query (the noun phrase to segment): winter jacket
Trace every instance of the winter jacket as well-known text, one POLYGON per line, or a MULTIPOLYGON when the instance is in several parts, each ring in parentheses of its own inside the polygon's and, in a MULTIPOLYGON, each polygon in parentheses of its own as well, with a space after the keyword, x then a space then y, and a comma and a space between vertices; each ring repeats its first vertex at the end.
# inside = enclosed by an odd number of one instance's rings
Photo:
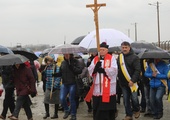
MULTIPOLYGON (((141 70, 140 60, 138 56, 136 55, 135 54, 132 49, 131 49, 129 53, 128 54, 124 54, 124 59, 127 70, 131 78, 131 81, 134 83, 138 82, 141 70)), ((120 61, 119 58, 120 60, 119 56, 117 61, 118 67, 118 74, 119 82, 121 86, 128 86, 128 82, 124 76, 121 69, 120 65, 120 61)))
POLYGON ((69 60, 64 60, 61 64, 60 68, 60 72, 62 75, 62 84, 74 84, 76 83, 75 79, 76 81, 76 77, 79 73, 80 75, 82 71, 82 68, 78 60, 74 58, 72 58, 68 61, 69 60))
POLYGON ((29 68, 24 65, 19 65, 21 66, 17 69, 15 66, 13 72, 13 76, 12 80, 14 81, 15 89, 16 87, 16 92, 18 96, 27 95, 29 95, 31 93, 35 93, 36 91, 35 83, 35 79, 32 72, 30 68, 29 68), (30 87, 30 91, 29 89, 30 87))
POLYGON ((46 81, 46 87, 47 89, 51 89, 53 83, 53 88, 56 89, 60 89, 61 79, 61 77, 53 77, 52 74, 55 73, 59 73, 59 66, 51 64, 52 65, 48 65, 45 71, 46 81), (53 78, 54 80, 52 83, 53 78))
POLYGON ((148 68, 146 70, 144 75, 149 78, 150 78, 150 87, 155 88, 162 86, 164 86, 164 85, 161 81, 161 79, 167 80, 168 74, 169 69, 167 65, 164 61, 161 61, 159 62, 155 65, 157 69, 157 70, 161 73, 156 75, 158 76, 154 77, 152 76, 152 72, 153 73, 151 68, 150 67, 149 65, 148 68))
POLYGON ((14 88, 14 83, 12 81, 12 68, 13 70, 12 66, 3 66, 2 68, 1 66, 1 70, 0 74, 1 72, 2 82, 4 89, 13 88, 14 88))

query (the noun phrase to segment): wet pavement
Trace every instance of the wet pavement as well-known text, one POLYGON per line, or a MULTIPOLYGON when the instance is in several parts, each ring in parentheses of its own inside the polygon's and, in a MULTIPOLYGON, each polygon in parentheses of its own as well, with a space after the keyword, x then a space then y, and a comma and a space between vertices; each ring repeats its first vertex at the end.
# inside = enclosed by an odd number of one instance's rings
MULTIPOLYGON (((45 112, 43 102, 44 94, 42 90, 42 82, 37 88, 38 94, 35 98, 31 98, 33 103, 33 105, 31 107, 33 114, 33 119, 36 120, 43 120, 43 117, 45 112)), ((88 113, 87 111, 87 107, 85 103, 86 102, 81 102, 77 111, 77 120, 93 120, 92 117, 92 113, 88 113)), ((164 105, 164 116, 159 120, 169 120, 170 118, 170 102, 169 102, 166 100, 167 96, 165 95, 163 99, 164 105)), ((122 120, 125 116, 124 106, 123 105, 121 100, 120 106, 118 103, 117 107, 119 112, 118 113, 118 118, 117 116, 116 120, 122 120)), ((27 120, 25 113, 25 112, 22 108, 19 115, 19 120, 27 120)), ((141 113, 140 117, 137 119, 135 120, 153 120, 153 118, 148 117, 144 117, 144 113, 141 113)), ((0 98, 0 113, 1 113, 3 105, 4 93, 3 94, 0 98)), ((55 120, 63 120, 63 118, 62 118, 64 114, 62 111, 59 111, 58 116, 59 114, 59 118, 55 120)), ((53 105, 50 105, 50 112, 51 116, 52 116, 54 112, 54 108, 53 105)), ((70 116, 66 119, 64 120, 69 120, 70 118, 70 116)), ((7 116, 11 115, 10 114, 9 111, 7 116)), ((48 118, 45 120, 50 120, 50 118, 48 118)), ((8 119, 9 118, 5 119, 8 120, 8 119)))

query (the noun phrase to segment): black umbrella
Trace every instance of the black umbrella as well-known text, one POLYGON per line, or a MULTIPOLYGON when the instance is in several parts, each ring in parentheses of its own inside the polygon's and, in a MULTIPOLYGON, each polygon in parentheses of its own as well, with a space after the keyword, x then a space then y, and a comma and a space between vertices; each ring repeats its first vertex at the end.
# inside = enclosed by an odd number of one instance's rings
POLYGON ((8 55, 0 56, 0 66, 5 66, 10 65, 21 64, 29 60, 29 59, 24 56, 17 54, 6 54, 8 55))
POLYGON ((74 45, 79 45, 79 43, 83 40, 86 35, 82 35, 84 36, 81 36, 77 38, 73 41, 70 43, 74 45))
POLYGON ((4 46, 0 45, 0 53, 11 54, 13 54, 13 52, 8 48, 4 46))
POLYGON ((143 49, 132 48, 135 53, 138 54, 145 51, 147 51, 149 50, 143 49))
POLYGON ((18 54, 22 55, 26 57, 30 60, 32 61, 38 59, 38 58, 32 50, 24 48, 18 47, 20 48, 14 48, 11 50, 15 53, 13 54, 18 54))
POLYGON ((153 50, 162 50, 162 49, 158 47, 151 43, 145 42, 136 41, 136 42, 131 43, 131 47, 135 49, 140 49, 153 50))
POLYGON ((165 51, 154 50, 152 51, 148 51, 139 53, 138 55, 140 59, 151 59, 149 58, 158 59, 170 59, 170 54, 169 53, 165 51))

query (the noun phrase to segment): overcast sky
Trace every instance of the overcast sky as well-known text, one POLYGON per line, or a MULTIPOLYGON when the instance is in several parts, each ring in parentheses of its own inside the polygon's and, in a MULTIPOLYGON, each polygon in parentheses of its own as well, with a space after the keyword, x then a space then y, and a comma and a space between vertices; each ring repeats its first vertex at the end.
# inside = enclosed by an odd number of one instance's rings
MULTIPOLYGON (((86 5, 94 3, 94 0, 0 0, 0 44, 6 46, 16 46, 18 43, 22 45, 31 44, 47 44, 54 45, 63 44, 65 40, 67 44, 70 43, 76 38, 80 36, 85 35, 94 30, 95 28, 93 11, 89 8, 86 8, 86 5)), ((130 38, 135 41, 135 27, 134 23, 137 23, 137 40, 144 40, 148 42, 157 42, 157 13, 156 2, 159 1, 160 24, 161 40, 162 41, 170 40, 170 0, 98 0, 98 3, 106 3, 106 7, 101 7, 99 10, 99 28, 113 28, 118 30, 128 35, 128 28, 130 31, 130 38), (148 3, 152 3, 154 5, 148 5, 148 3)))

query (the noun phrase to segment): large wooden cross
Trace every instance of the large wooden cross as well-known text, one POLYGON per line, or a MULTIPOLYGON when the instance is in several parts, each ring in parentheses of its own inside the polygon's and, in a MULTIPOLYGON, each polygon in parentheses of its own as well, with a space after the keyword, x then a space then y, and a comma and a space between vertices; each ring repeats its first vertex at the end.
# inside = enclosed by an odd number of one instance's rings
POLYGON ((90 7, 93 11, 94 13, 94 18, 96 30, 96 39, 97 49, 99 53, 100 45, 99 33, 99 29, 98 18, 98 9, 99 11, 100 7, 105 6, 107 5, 105 3, 99 4, 98 5, 97 0, 94 0, 94 4, 90 4, 85 6, 88 8, 90 7))
MULTIPOLYGON (((96 30, 96 42, 97 46, 98 56, 99 59, 98 59, 100 62, 100 52, 99 54, 100 49, 100 45, 99 32, 98 16, 98 9, 99 11, 100 7, 105 6, 107 5, 105 3, 99 4, 98 5, 97 0, 94 0, 94 4, 90 4, 85 6, 88 8, 90 7, 93 11, 94 13, 94 18, 96 30)), ((101 91, 101 74, 99 75, 100 87, 100 93, 101 91)))

